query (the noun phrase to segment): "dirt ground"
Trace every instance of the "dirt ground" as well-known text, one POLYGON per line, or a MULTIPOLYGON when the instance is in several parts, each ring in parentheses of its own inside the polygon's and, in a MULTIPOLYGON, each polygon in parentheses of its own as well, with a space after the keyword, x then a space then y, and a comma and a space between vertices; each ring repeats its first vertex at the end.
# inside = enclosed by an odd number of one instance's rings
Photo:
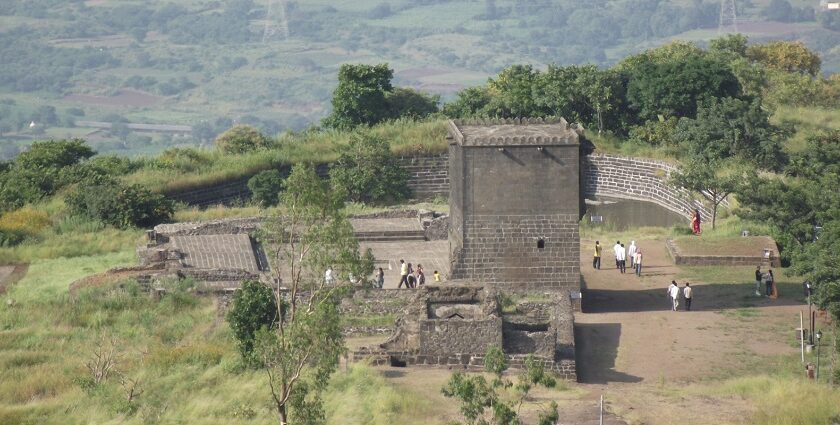
MULTIPOLYGON (((598 424, 598 399, 603 394, 610 412, 605 423, 682 424, 726 424, 743 423, 751 408, 745 401, 737 398, 699 396, 680 393, 679 388, 711 379, 720 379, 757 368, 763 356, 767 356, 799 352, 793 343, 793 328, 802 305, 793 293, 773 301, 752 296, 752 283, 747 276, 743 284, 727 284, 693 281, 694 297, 692 312, 685 311, 681 301, 679 312, 671 311, 665 288, 682 271, 670 260, 663 240, 646 240, 639 243, 645 251, 645 265, 641 278, 628 271, 621 275, 610 258, 606 256, 599 271, 592 268, 591 247, 595 241, 581 241, 581 269, 583 280, 583 312, 575 315, 579 382, 571 384, 567 391, 538 393, 536 401, 555 399, 561 406, 561 424, 598 424)), ((382 367, 382 374, 399 387, 410 388, 433 401, 439 414, 431 423, 444 423, 458 417, 456 405, 440 395, 440 389, 452 371, 440 369, 382 367)), ((379 336, 353 342, 362 345, 369 345, 385 339, 379 336)), ((684 287, 685 279, 678 279, 679 287, 684 287)), ((611 248, 610 244, 604 250, 605 255, 611 248)))
POLYGON ((14 265, 0 266, 0 295, 6 292, 7 288, 23 278, 28 270, 28 264, 18 264, 14 265))

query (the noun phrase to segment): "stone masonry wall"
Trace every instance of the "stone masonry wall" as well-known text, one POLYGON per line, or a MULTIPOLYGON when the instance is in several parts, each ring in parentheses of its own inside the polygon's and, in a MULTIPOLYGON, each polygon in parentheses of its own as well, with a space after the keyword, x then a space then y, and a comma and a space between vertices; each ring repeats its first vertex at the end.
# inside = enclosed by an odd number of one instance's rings
MULTIPOLYGON (((700 209, 702 217, 711 217, 711 210, 687 191, 675 189, 667 183, 670 174, 676 170, 675 166, 664 161, 599 154, 594 154, 582 158, 582 177, 584 181, 584 195, 588 198, 596 196, 606 196, 639 200, 652 202, 681 215, 687 216, 696 208, 700 209)), ((729 204, 724 200, 724 206, 729 204)))
POLYGON ((486 353, 489 348, 493 346, 502 347, 502 319, 498 317, 491 317, 484 320, 440 320, 432 319, 420 321, 420 354, 441 356, 453 353, 486 353))
MULTIPOLYGON (((409 174, 408 186, 412 190, 413 196, 419 199, 429 199, 439 196, 448 196, 449 189, 448 168, 448 153, 438 155, 397 157, 397 161, 409 174)), ((249 201, 252 195, 247 186, 250 177, 237 179, 203 187, 180 191, 165 193, 168 198, 188 205, 203 207, 221 204, 229 205, 249 201)), ((319 164, 316 169, 317 173, 325 178, 329 172, 329 164, 319 164)), ((283 175, 287 175, 290 169, 287 165, 279 169, 283 175)))
POLYGON ((523 292, 545 289, 565 289, 575 291, 579 290, 579 251, 578 216, 574 214, 537 216, 473 216, 466 219, 464 245, 461 257, 452 271, 452 278, 457 279, 469 277, 483 283, 503 284, 505 289, 523 292), (538 248, 538 239, 544 239, 544 248, 538 248))

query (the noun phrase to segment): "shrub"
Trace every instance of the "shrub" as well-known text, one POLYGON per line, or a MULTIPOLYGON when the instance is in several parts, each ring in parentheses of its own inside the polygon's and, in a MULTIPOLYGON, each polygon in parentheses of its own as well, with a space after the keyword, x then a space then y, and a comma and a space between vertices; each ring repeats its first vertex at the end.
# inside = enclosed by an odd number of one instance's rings
POLYGON ((269 143, 268 139, 254 127, 247 125, 236 125, 218 136, 214 142, 218 149, 226 153, 244 153, 268 147, 269 143))
POLYGON ((9 212, 0 216, 0 231, 4 231, 10 233, 19 233, 28 236, 35 236, 41 233, 42 230, 50 225, 50 220, 47 214, 30 208, 24 208, 15 211, 9 212))
POLYGON ((261 329, 272 327, 278 318, 278 310, 277 303, 271 288, 257 281, 245 281, 241 288, 236 291, 231 308, 226 316, 232 330, 241 354, 246 361, 252 360, 256 333, 261 329))
POLYGON ((107 181, 102 183, 90 182, 82 183, 76 190, 67 196, 66 202, 72 213, 85 215, 120 228, 139 227, 150 227, 165 221, 169 220, 174 211, 174 203, 161 195, 155 194, 137 185, 126 186, 114 181, 107 181))
POLYGON ((407 185, 408 175, 391 154, 388 142, 382 138, 368 134, 354 134, 349 143, 342 151, 341 155, 330 172, 331 181, 338 187, 346 191, 349 198, 352 202, 376 203, 390 200, 397 201, 407 198, 410 192, 407 185))
POLYGON ((275 170, 267 170, 259 173, 252 177, 248 182, 248 187, 253 195, 253 199, 263 207, 276 206, 279 201, 279 194, 282 187, 283 178, 279 171, 275 170))

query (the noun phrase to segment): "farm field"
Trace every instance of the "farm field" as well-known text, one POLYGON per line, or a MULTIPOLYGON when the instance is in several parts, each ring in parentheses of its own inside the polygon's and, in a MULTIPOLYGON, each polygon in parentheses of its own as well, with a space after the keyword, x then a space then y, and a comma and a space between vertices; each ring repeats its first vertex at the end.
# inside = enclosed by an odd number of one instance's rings
MULTIPOLYGON (((20 0, 0 11, 0 38, 8 45, 23 43, 31 64, 56 55, 17 85, 0 82, 0 157, 11 157, 33 139, 88 136, 85 128, 73 129, 75 121, 98 121, 186 125, 195 129, 187 135, 128 132, 100 132, 89 137, 99 152, 132 155, 156 153, 171 147, 207 144, 214 136, 235 123, 249 123, 272 135, 313 125, 328 113, 338 67, 343 63, 387 63, 395 70, 395 83, 451 98, 462 88, 481 84, 510 64, 526 63, 541 67, 552 62, 563 65, 590 63, 608 67, 630 54, 674 40, 687 40, 703 43, 717 36, 718 2, 665 1, 647 11, 631 7, 630 2, 610 2, 604 13, 593 15, 594 9, 566 0, 534 2, 461 0, 413 2, 405 0, 316 1, 292 2, 286 14, 289 37, 277 33, 262 40, 266 24, 282 25, 276 12, 266 20, 267 0, 181 1, 176 8, 161 0, 140 3, 124 0, 107 0, 70 4, 46 0, 31 3, 20 0), (636 20, 669 23, 625 30, 636 20), (580 30, 571 30, 570 18, 580 30), (72 59, 83 52, 84 60, 72 59), (594 28, 609 28, 602 34, 594 28)), ((768 22, 764 10, 769 1, 756 1, 738 12, 743 22, 738 28, 756 42, 779 38, 802 41, 823 55, 823 72, 832 73, 840 67, 840 34, 821 28, 814 20, 798 22, 768 22)), ((2 72, 8 81, 27 76, 26 61, 20 62, 11 50, 0 52, 8 64, 2 72)), ((810 2, 793 1, 793 7, 808 8, 810 2)))

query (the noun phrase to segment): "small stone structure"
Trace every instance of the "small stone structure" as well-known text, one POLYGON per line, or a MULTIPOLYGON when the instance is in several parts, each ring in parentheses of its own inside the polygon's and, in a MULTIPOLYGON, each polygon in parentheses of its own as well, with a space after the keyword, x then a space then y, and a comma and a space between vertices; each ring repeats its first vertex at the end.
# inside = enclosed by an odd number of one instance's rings
POLYGON ((764 249, 757 249, 754 255, 702 255, 686 254, 682 252, 676 242, 672 239, 666 240, 666 246, 670 256, 672 257, 676 265, 699 266, 762 266, 762 268, 773 267, 781 268, 781 260, 777 246, 774 240, 769 237, 762 237, 764 249), (766 249, 767 257, 763 256, 766 249))
POLYGON ((564 379, 575 380, 574 341, 570 303, 559 295, 545 303, 520 303, 516 314, 506 315, 502 313, 497 294, 491 287, 471 285, 421 286, 397 323, 397 329, 389 339, 375 347, 364 347, 353 353, 354 360, 369 359, 373 364, 397 366, 418 365, 443 366, 476 369, 483 369, 485 353, 493 346, 502 348, 512 368, 521 368, 527 356, 532 355, 548 369, 555 372, 564 379))
POLYGON ((520 292, 549 289, 578 292, 580 287, 579 258, 579 222, 581 215, 579 133, 561 118, 556 120, 514 120, 450 121, 450 244, 451 278, 496 285, 508 290, 520 292))

